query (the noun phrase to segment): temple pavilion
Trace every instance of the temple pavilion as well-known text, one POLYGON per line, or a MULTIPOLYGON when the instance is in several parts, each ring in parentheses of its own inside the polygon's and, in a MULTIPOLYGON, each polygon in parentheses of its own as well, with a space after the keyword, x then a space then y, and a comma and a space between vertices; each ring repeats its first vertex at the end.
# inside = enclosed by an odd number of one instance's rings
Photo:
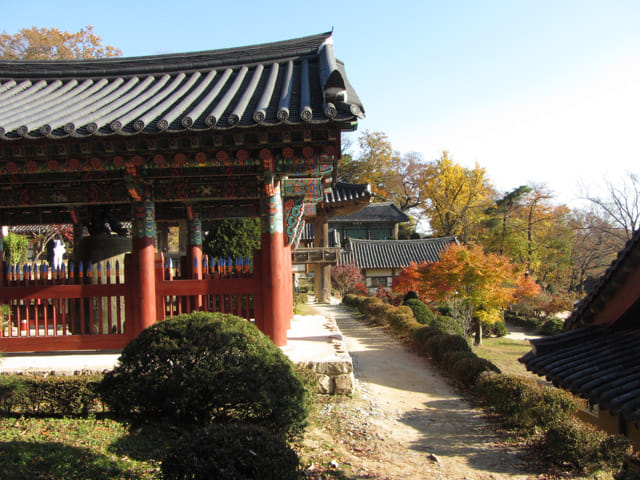
POLYGON ((297 39, 221 50, 129 58, 59 61, 0 61, 0 226, 73 224, 75 258, 57 270, 48 265, 17 265, 11 258, 3 260, 0 282, 0 351, 34 351, 120 348, 147 326, 177 313, 205 310, 235 313, 250 319, 278 345, 284 345, 293 305, 291 269, 293 248, 297 245, 305 222, 312 222, 326 210, 336 182, 336 168, 341 150, 341 133, 354 130, 365 109, 346 77, 344 64, 335 58, 331 32, 297 39), (211 259, 202 256, 203 222, 230 217, 260 218, 262 227, 261 248, 253 258, 211 259), (188 246, 178 265, 167 261, 162 251, 169 229, 178 226, 188 246))

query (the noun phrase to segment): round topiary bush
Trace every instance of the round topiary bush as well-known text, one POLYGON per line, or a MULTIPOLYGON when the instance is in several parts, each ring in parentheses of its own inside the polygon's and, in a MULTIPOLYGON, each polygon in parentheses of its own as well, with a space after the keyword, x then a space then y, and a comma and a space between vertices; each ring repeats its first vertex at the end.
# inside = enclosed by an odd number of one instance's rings
POLYGON ((471 387, 475 385, 481 373, 486 371, 500 373, 499 368, 495 366, 492 362, 486 359, 478 357, 474 354, 466 355, 459 359, 452 365, 450 370, 455 379, 467 387, 471 387))
POLYGON ((270 480, 298 480, 299 463, 297 455, 286 443, 282 437, 273 434, 263 427, 243 424, 213 424, 184 435, 170 450, 165 457, 161 466, 164 479, 169 480, 196 479, 243 480, 261 479, 270 480))
POLYGON ((464 333, 462 327, 456 319, 452 317, 441 315, 443 316, 437 316, 431 324, 435 328, 439 330, 444 334, 456 335, 463 336, 464 333))
POLYGON ((430 325, 435 319, 435 315, 431 309, 428 306, 418 299, 409 299, 404 302, 404 305, 410 307, 417 322, 424 325, 430 325))
POLYGON ((99 387, 101 395, 111 411, 134 424, 144 421, 161 421, 176 425, 204 425, 214 422, 242 422, 260 424, 278 433, 295 433, 301 431, 305 424, 308 411, 308 396, 291 362, 271 340, 250 323, 233 315, 196 312, 156 323, 145 330, 124 348, 117 368, 105 375, 99 387))
POLYGON ((564 322, 560 319, 556 318, 552 318, 543 323, 539 330, 539 334, 546 336, 554 335, 562 333, 564 330, 564 322))

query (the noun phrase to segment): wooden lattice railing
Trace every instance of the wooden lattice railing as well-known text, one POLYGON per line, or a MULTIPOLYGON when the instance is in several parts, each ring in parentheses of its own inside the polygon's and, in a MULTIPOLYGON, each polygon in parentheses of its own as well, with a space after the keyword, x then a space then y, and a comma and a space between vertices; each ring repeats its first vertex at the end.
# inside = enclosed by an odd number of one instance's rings
POLYGON ((0 290, 0 311, 2 318, 0 336, 5 338, 31 336, 40 337, 74 335, 124 334, 125 320, 125 298, 127 293, 117 261, 112 271, 110 262, 106 262, 104 271, 101 263, 83 265, 81 261, 77 266, 71 263, 59 269, 51 269, 45 264, 11 265, 6 268, 4 284, 0 290))
MULTIPOLYGON (((202 260, 201 269, 201 278, 196 274, 192 274, 190 279, 181 274, 181 270, 174 266, 170 258, 164 264, 162 280, 157 283, 157 294, 159 299, 158 312, 162 319, 176 315, 196 311, 231 313, 250 320, 255 318, 255 304, 258 284, 255 280, 251 259, 239 257, 234 260, 230 258, 210 258, 205 256, 202 260)), ((199 265, 195 264, 191 271, 196 272, 199 265)))

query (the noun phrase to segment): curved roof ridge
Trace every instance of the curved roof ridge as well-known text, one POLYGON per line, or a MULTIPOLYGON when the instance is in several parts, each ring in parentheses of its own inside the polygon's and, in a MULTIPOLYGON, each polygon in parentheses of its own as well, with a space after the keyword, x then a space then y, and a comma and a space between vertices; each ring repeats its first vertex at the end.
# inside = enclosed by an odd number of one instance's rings
POLYGON ((27 77, 31 78, 62 77, 82 77, 131 75, 149 73, 167 73, 215 68, 221 66, 247 65, 317 54, 319 49, 331 38, 331 31, 320 34, 280 41, 237 47, 191 52, 128 57, 112 57, 96 59, 52 60, 0 60, 0 78, 18 78, 27 77))
POLYGON ((416 239, 388 240, 372 239, 362 239, 350 238, 350 241, 360 243, 386 243, 393 242, 398 244, 403 243, 413 243, 442 242, 446 242, 457 241, 457 236, 447 236, 445 237, 439 237, 416 239))

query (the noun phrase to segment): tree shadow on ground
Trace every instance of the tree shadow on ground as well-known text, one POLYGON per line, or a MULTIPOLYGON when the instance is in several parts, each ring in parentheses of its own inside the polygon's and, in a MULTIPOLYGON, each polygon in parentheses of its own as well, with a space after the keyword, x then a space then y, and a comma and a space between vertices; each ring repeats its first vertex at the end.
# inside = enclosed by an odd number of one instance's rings
POLYGON ((98 455, 88 449, 70 446, 54 442, 37 443, 20 441, 10 441, 8 442, 0 442, 0 477, 4 480, 44 479, 53 480, 91 479, 95 480, 126 479, 138 479, 138 474, 123 467, 104 455, 98 455))
POLYGON ((542 472, 534 471, 527 453, 515 447, 498 433, 491 430, 491 426, 487 424, 482 413, 472 408, 467 401, 460 399, 431 401, 424 404, 426 408, 405 413, 399 420, 420 432, 421 437, 410 445, 412 449, 444 457, 461 457, 475 470, 514 475, 521 474, 537 474, 542 472))

